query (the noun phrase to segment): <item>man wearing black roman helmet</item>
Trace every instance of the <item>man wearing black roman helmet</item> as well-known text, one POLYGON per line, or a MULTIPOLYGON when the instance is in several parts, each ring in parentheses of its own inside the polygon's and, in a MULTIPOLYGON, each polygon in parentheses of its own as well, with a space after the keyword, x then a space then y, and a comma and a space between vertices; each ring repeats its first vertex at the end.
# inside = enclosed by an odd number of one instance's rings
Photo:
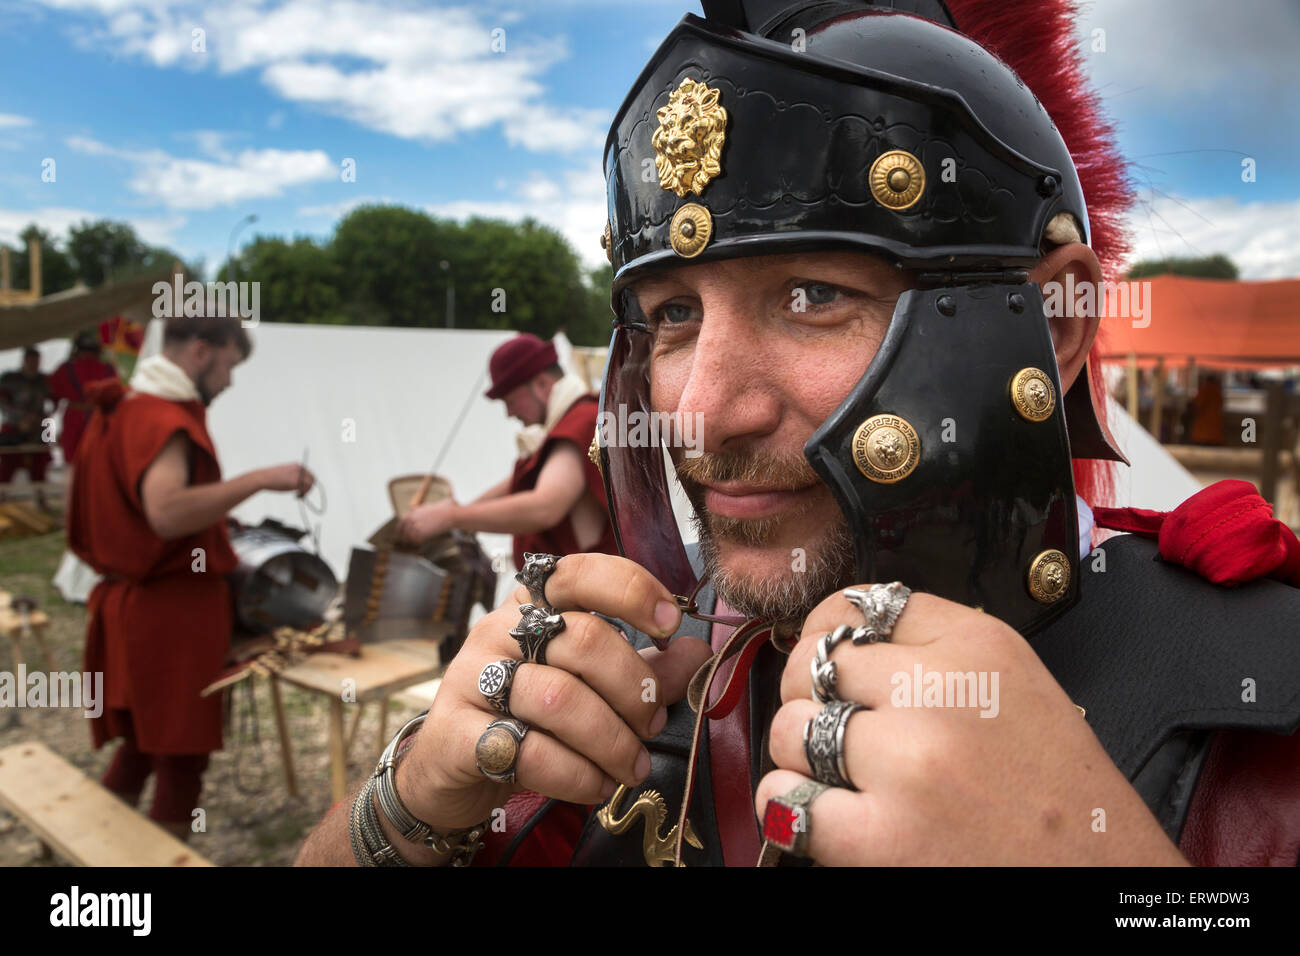
POLYGON ((1080 77, 1067 2, 704 0, 705 18, 686 16, 653 56, 618 112, 605 151, 615 327, 602 394, 603 409, 701 416, 703 455, 667 448, 677 477, 695 507, 700 547, 686 550, 674 523, 661 445, 599 439, 596 444, 621 555, 531 556, 513 596, 473 628, 429 712, 398 733, 376 775, 318 826, 301 853, 301 863, 634 865, 893 864, 1295 864, 1300 843, 1299 651, 1292 632, 1300 603, 1300 544, 1243 482, 1213 485, 1170 514, 1104 507, 1117 452, 1100 415, 1095 313, 1047 314, 1043 292, 1055 283, 1099 284, 1123 251, 1124 167, 1080 77), (1132 532, 1099 541, 1099 527, 1132 532))

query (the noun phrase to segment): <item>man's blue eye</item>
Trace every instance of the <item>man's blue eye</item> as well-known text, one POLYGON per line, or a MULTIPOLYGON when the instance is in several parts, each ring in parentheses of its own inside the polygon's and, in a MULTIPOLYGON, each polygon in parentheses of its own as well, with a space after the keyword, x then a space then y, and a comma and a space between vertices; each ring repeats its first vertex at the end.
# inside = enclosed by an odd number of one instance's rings
POLYGON ((662 307, 659 311, 662 319, 670 323, 675 324, 685 322, 690 320, 692 316, 692 310, 690 306, 682 304, 669 304, 662 307))
POLYGON ((839 291, 835 286, 824 283, 804 283, 798 288, 802 288, 805 294, 807 303, 811 305, 819 305, 828 304, 838 297, 839 291))

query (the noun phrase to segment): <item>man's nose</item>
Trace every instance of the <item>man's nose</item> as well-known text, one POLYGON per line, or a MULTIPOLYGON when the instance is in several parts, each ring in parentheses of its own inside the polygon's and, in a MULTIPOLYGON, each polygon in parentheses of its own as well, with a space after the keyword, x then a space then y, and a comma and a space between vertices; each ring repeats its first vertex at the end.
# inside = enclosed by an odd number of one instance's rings
POLYGON ((782 410, 780 398, 767 371, 772 343, 761 333, 743 301, 720 297, 703 301, 703 320, 694 346, 689 376, 678 402, 678 414, 699 416, 704 451, 717 451, 736 439, 759 437, 773 432, 779 425, 782 410))

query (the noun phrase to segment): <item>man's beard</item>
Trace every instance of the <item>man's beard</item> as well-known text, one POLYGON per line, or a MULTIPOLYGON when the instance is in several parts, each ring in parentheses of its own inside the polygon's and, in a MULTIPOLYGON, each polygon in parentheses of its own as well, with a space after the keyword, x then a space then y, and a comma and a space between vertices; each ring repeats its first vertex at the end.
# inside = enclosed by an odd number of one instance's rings
POLYGON ((695 458, 684 458, 676 463, 677 476, 696 513, 691 517, 699 538, 701 562, 716 591, 730 608, 748 617, 759 617, 787 626, 798 626, 820 602, 837 589, 853 585, 856 570, 852 537, 842 513, 837 509, 835 517, 804 549, 804 570, 793 570, 781 578, 755 580, 743 571, 726 568, 721 562, 719 540, 730 540, 752 547, 770 547, 787 523, 809 511, 809 504, 770 518, 736 519, 709 513, 704 506, 705 482, 737 481, 759 483, 768 488, 796 490, 819 480, 802 455, 708 453, 695 458))
POLYGON ((212 358, 198 374, 195 381, 195 387, 200 399, 201 403, 206 407, 210 406, 215 396, 210 391, 207 385, 207 380, 216 364, 216 360, 212 358))

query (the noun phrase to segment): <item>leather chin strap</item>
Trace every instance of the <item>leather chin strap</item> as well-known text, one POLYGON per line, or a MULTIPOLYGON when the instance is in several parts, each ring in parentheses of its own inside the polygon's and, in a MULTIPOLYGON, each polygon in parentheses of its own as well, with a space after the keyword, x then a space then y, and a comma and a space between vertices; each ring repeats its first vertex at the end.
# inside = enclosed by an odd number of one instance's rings
POLYGON ((700 614, 696 609, 696 597, 709 578, 704 576, 688 598, 676 597, 684 612, 700 620, 739 626, 718 651, 695 674, 688 685, 687 700, 697 715, 693 731, 684 792, 681 800, 674 854, 674 866, 683 866, 682 856, 687 825, 686 820, 694 790, 700 743, 708 720, 720 720, 730 715, 743 696, 752 664, 765 640, 772 636, 773 622, 759 618, 744 619, 738 616, 719 616, 700 614), (709 704, 715 682, 725 663, 733 658, 737 658, 713 704, 709 704))

